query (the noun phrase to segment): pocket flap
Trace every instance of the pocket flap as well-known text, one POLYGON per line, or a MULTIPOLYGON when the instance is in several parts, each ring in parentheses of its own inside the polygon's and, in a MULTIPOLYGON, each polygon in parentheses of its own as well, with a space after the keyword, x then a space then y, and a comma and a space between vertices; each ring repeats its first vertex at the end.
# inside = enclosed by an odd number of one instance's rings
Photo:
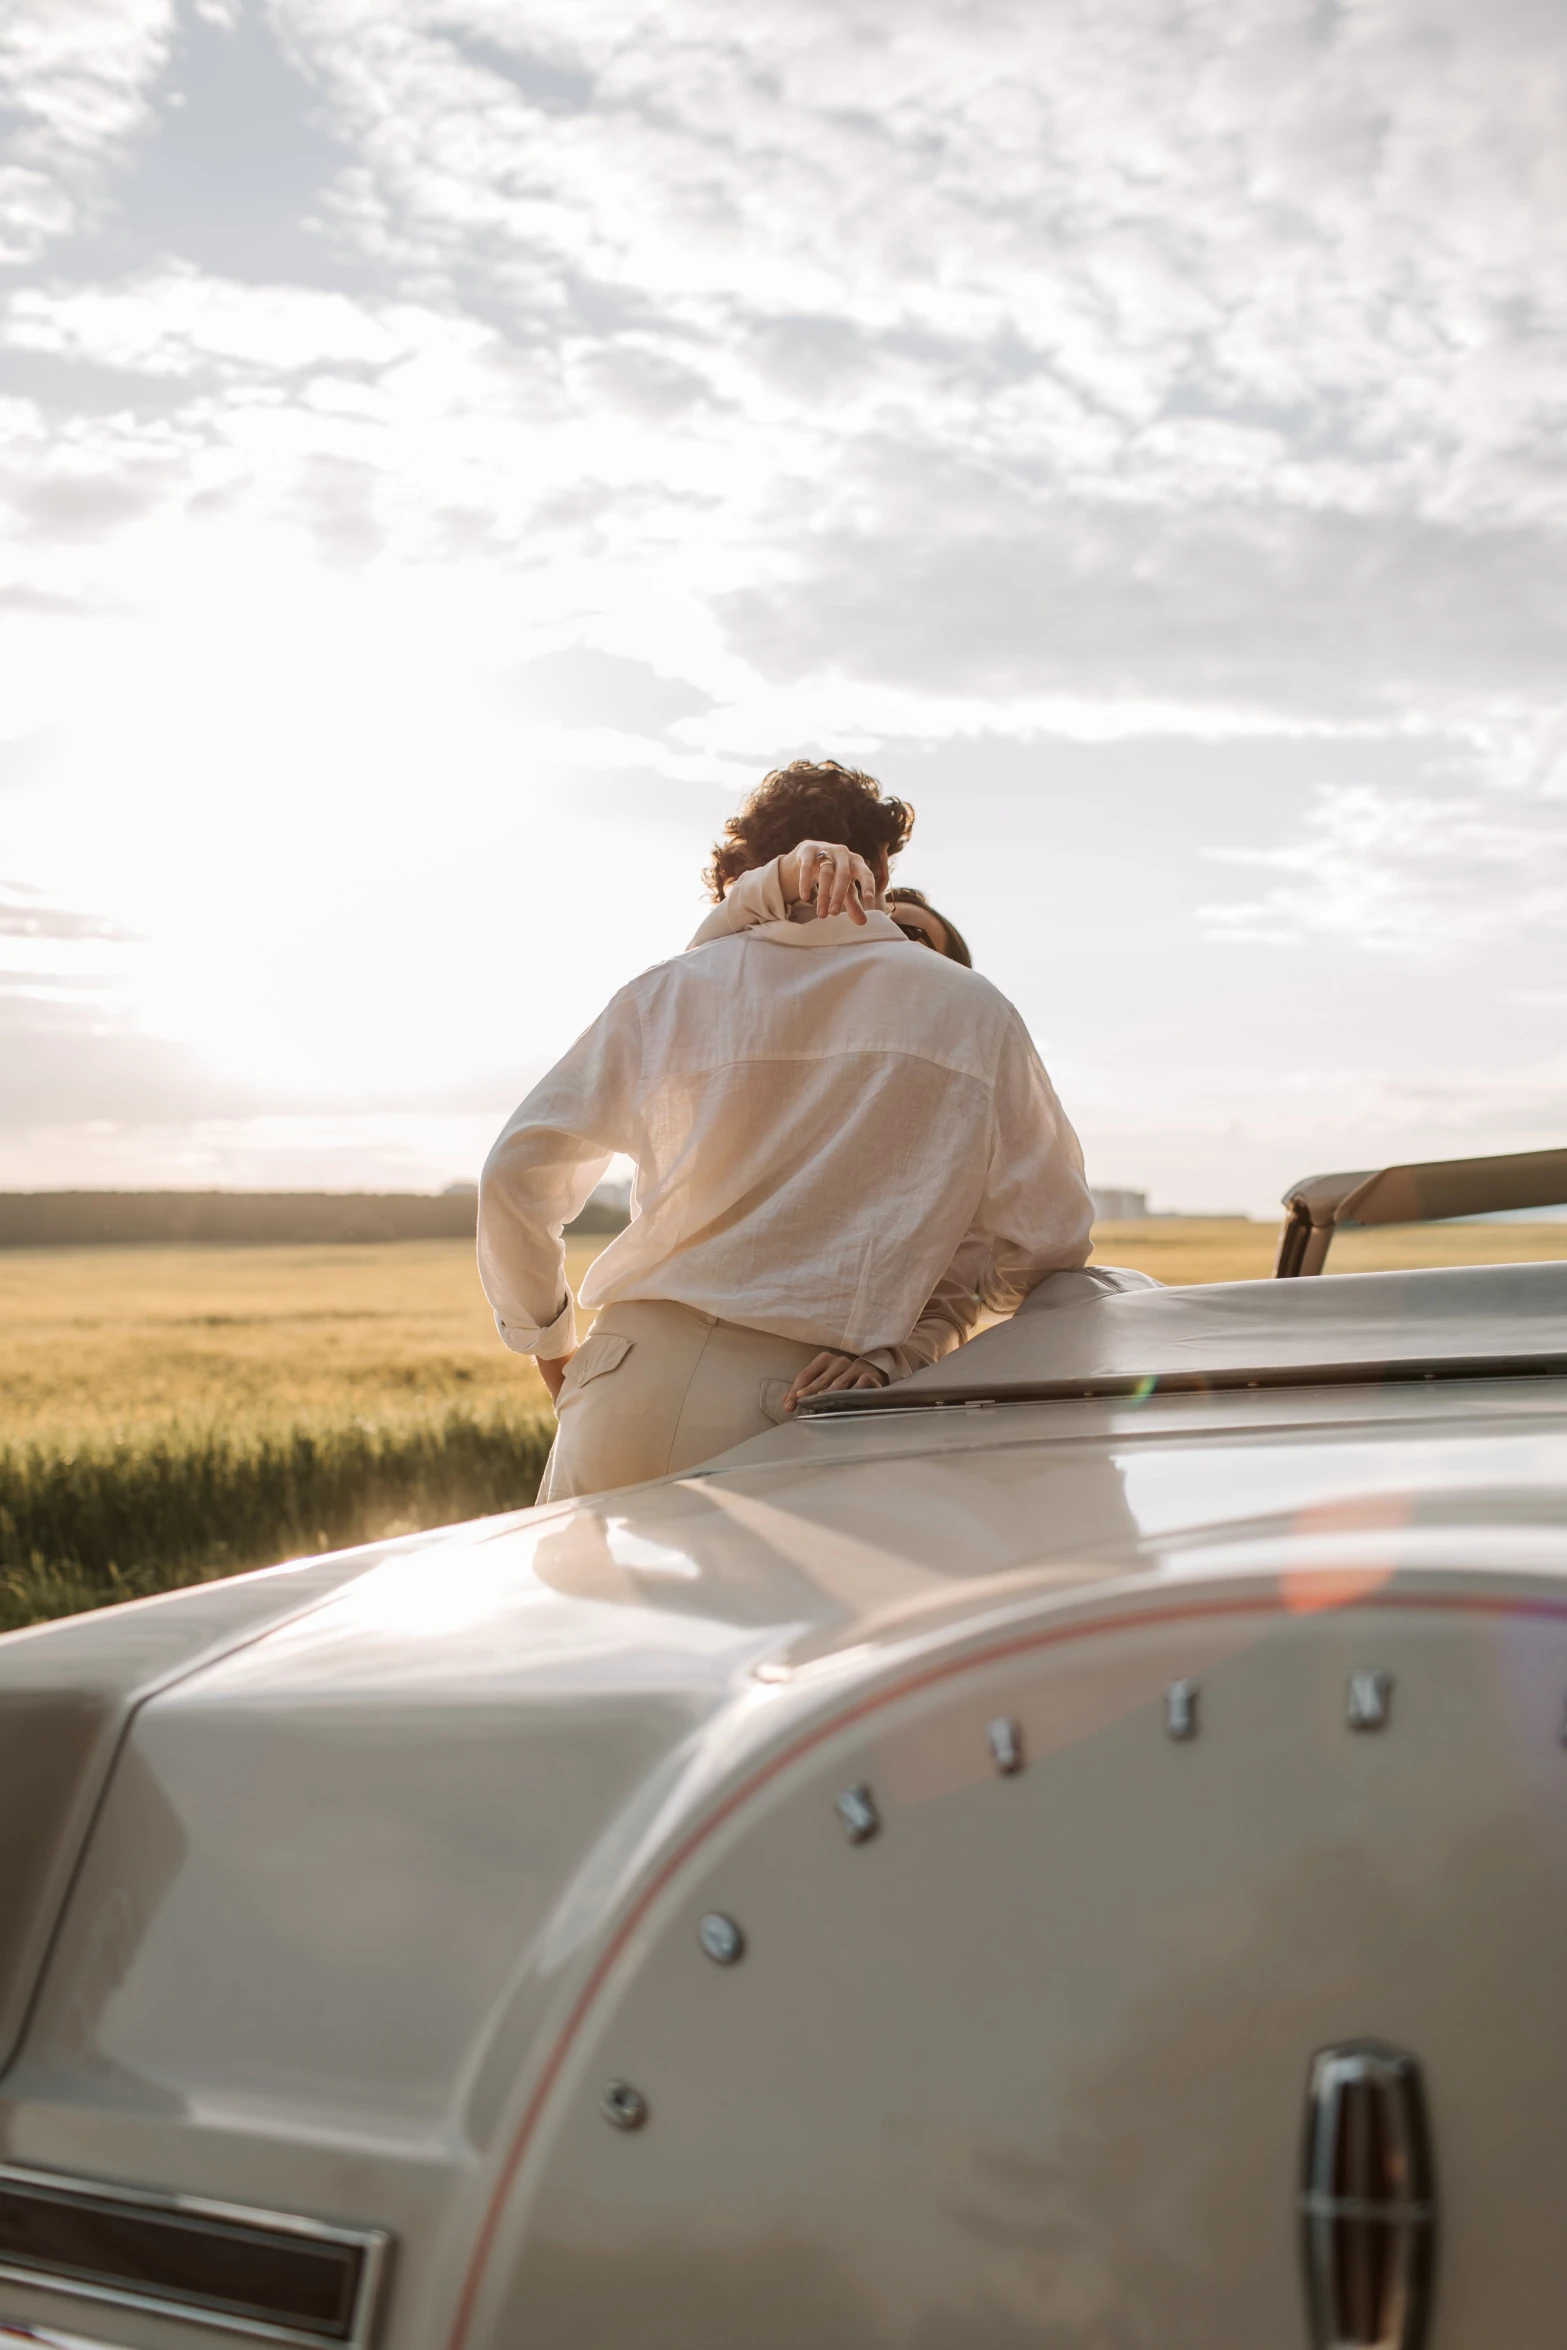
POLYGON ((632 1348, 634 1342, 619 1333, 590 1333, 575 1353, 567 1375, 573 1385, 583 1385, 618 1368, 632 1348))
POLYGON ((762 1410, 766 1417, 775 1424, 784 1424, 794 1416, 784 1412, 783 1405, 792 1385, 792 1380, 781 1377, 767 1377, 760 1384, 760 1401, 762 1410))

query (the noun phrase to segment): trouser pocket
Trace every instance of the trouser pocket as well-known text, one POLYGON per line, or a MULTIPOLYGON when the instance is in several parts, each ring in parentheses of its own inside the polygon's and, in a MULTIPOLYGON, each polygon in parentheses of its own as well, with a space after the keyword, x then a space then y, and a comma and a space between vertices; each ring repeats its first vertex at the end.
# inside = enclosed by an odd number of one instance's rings
POLYGON ((560 1393, 561 1398, 618 1369, 632 1349, 634 1341, 620 1334, 611 1332, 594 1332, 588 1336, 574 1354, 564 1376, 560 1393))

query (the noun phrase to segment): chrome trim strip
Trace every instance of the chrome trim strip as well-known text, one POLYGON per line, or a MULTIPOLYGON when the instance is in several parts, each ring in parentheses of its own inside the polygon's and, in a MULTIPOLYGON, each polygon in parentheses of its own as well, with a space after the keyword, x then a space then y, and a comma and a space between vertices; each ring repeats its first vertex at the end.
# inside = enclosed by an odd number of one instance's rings
POLYGON ((1435 2206, 1431 2201, 1393 2202, 1313 2191, 1301 2194, 1298 2199, 1301 2212, 1328 2219, 1361 2220, 1390 2225, 1427 2224, 1435 2217, 1435 2206))
MULTIPOLYGON (((118 2182, 0 2163, 0 2185, 40 2189, 62 2203, 110 2204, 230 2226, 253 2238, 257 2233, 353 2247, 362 2254, 356 2293, 346 2333, 324 2333, 315 2328, 242 2316, 194 2299, 174 2299, 129 2285, 104 2284, 66 2270, 27 2266, 0 2258, 0 2280, 42 2292, 57 2293, 108 2306, 172 2317, 191 2325, 308 2350, 368 2350, 392 2244, 389 2230, 327 2223, 302 2214, 265 2210, 184 2192, 151 2190, 118 2182)), ((49 2350, 114 2350, 114 2346, 35 2328, 14 2336, 20 2342, 46 2344, 49 2350)), ((31 2321, 4 2320, 3 2324, 27 2326, 31 2321)), ((0 2330, 0 2350, 8 2336, 0 2330)))
POLYGON ((1448 1381, 1551 1379, 1567 1375, 1567 1352, 1543 1352, 1522 1354, 1408 1358, 1383 1362, 1307 1363, 998 1383, 984 1390, 933 1387, 888 1402, 896 1390, 835 1390, 801 1400, 796 1417, 811 1420, 1019 1403, 1088 1400, 1146 1399, 1155 1395, 1223 1393, 1253 1389, 1287 1389, 1448 1381), (876 1400, 861 1404, 861 1394, 876 1400))

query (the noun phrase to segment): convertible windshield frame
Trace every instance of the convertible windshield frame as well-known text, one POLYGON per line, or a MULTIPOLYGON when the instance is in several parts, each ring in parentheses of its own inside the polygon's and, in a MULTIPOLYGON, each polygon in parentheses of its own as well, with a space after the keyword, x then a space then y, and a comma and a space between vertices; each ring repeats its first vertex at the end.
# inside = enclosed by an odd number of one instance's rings
POLYGON ((1497 1215, 1567 1204, 1567 1147, 1501 1156, 1399 1164, 1384 1168, 1315 1176, 1293 1185, 1283 1197, 1286 1217, 1280 1236, 1274 1274, 1283 1279, 1321 1274, 1336 1230, 1497 1215))

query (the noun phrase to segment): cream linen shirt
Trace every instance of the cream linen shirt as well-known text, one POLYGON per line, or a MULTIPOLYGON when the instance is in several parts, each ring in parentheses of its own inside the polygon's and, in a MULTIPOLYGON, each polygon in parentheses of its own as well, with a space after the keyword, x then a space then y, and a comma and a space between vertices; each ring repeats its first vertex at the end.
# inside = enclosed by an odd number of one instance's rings
MULTIPOLYGON (((967 1339, 981 1317, 977 1286, 983 1264, 983 1247, 967 1240, 936 1285, 904 1343, 868 1350, 863 1358, 881 1370, 890 1384, 943 1357, 967 1339)), ((791 904, 783 888, 779 859, 745 871, 735 878, 723 899, 710 910, 687 945, 693 948, 766 922, 815 921, 814 902, 791 904)))
POLYGON ((515 1113, 492 1150, 480 1181, 479 1272, 507 1346, 550 1359, 572 1350, 576 1334, 561 1235, 617 1152, 637 1165, 631 1222, 592 1265, 581 1298, 593 1311, 629 1298, 671 1300, 763 1332, 878 1360, 898 1375, 915 1364, 898 1359, 944 1277, 1005 1313, 1048 1273, 1087 1260, 1091 1211, 1078 1145, 1018 1014, 984 978, 910 944, 885 914, 865 922, 764 920, 657 966, 624 988, 515 1113))

